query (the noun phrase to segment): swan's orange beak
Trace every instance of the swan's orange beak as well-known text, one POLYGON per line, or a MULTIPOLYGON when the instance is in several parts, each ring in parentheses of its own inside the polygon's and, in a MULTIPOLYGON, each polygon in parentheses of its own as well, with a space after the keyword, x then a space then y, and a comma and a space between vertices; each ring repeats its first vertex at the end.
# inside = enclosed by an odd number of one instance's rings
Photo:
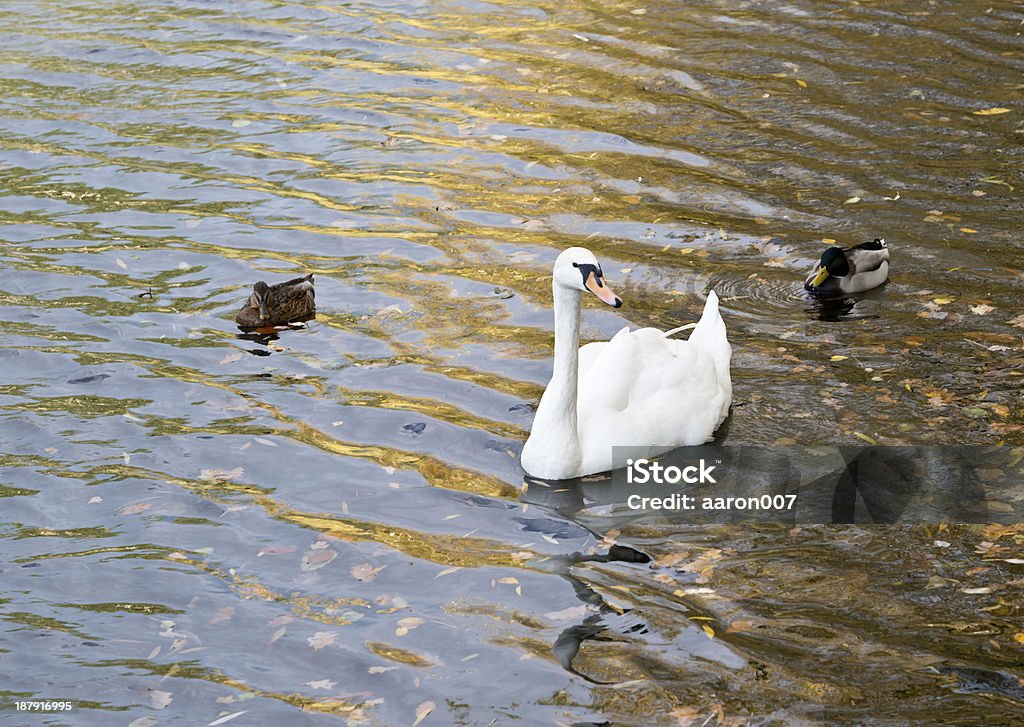
POLYGON ((617 308, 622 307, 622 301, 611 289, 596 272, 590 272, 584 283, 586 288, 601 300, 607 304, 617 308))

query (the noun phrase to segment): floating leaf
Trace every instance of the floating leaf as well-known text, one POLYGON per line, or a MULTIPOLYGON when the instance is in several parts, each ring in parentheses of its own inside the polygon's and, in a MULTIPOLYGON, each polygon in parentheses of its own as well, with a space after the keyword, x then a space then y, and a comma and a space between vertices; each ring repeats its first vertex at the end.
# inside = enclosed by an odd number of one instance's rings
POLYGON ((358 580, 366 582, 372 582, 381 571, 388 566, 387 565, 375 568, 367 562, 353 567, 350 570, 351 575, 358 580))
POLYGON ((212 625, 229 619, 235 614, 235 608, 231 606, 227 606, 218 609, 208 623, 212 625))
POLYGON ((993 307, 986 304, 975 305, 969 306, 970 311, 975 314, 980 316, 985 315, 995 309, 993 307))
POLYGON ((241 477, 244 473, 244 469, 240 466, 231 470, 209 469, 203 469, 200 474, 200 479, 207 480, 233 480, 241 477))
POLYGON ((302 557, 300 567, 303 572, 310 572, 316 570, 325 566, 331 562, 337 557, 338 553, 329 547, 321 548, 315 548, 311 547, 302 557))
POLYGON ((853 197, 849 198, 842 203, 845 205, 860 203, 861 199, 858 195, 853 197))
POLYGON ((706 624, 701 624, 701 627, 705 633, 709 637, 707 638, 713 639, 715 635, 715 632, 712 627, 706 624))
POLYGON ((128 268, 127 264, 122 260, 122 259, 118 258, 115 261, 116 265, 121 268, 127 270, 128 268))
POLYGON ((320 680, 310 681, 305 683, 305 685, 313 689, 326 689, 324 690, 332 689, 336 686, 337 682, 327 679, 322 679, 320 680))
POLYGON ((944 305, 952 303, 956 299, 952 297, 937 297, 933 299, 934 303, 938 305, 944 305))
POLYGON ((117 514, 124 515, 132 515, 141 513, 151 508, 151 503, 141 502, 126 506, 121 509, 117 514))
POLYGON ((983 116, 996 115, 1008 113, 1012 110, 1004 107, 993 107, 991 108, 979 110, 972 112, 975 115, 983 116))
POLYGON ((243 358, 243 354, 239 352, 236 352, 228 354, 218 362, 220 365, 224 365, 232 363, 240 360, 243 358))
POLYGON ((846 360, 850 357, 843 355, 834 355, 830 357, 830 361, 836 362, 846 360))
POLYGON ((930 590, 939 588, 943 588, 947 587, 946 580, 941 577, 936 575, 929 576, 929 578, 927 583, 925 587, 926 590, 930 590))
POLYGON ((966 227, 962 227, 958 230, 964 233, 971 234, 977 234, 978 231, 975 229, 966 227))
POLYGON ((435 708, 435 703, 431 701, 425 701, 418 706, 416 710, 416 718, 413 724, 413 727, 417 727, 435 708))
POLYGON ((169 692, 153 689, 149 690, 150 705, 155 709, 163 709, 170 705, 173 700, 173 695, 169 692))
POLYGON ((318 651, 335 642, 338 636, 338 632, 332 631, 318 631, 311 637, 307 638, 307 641, 314 650, 318 651))
POLYGON ((425 623, 424 619, 417 617, 406 617, 401 619, 397 623, 397 627, 395 632, 397 636, 404 636, 410 631, 415 629, 425 623))
POLYGON ((873 438, 863 433, 855 431, 853 434, 864 441, 874 446, 878 446, 878 442, 873 438))

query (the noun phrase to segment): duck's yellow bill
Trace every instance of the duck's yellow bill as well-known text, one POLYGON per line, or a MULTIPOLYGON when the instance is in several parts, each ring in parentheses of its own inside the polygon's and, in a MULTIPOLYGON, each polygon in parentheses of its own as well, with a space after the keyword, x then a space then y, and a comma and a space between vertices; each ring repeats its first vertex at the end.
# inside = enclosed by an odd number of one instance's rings
POLYGON ((821 266, 813 279, 810 283, 811 287, 816 287, 820 286, 829 275, 827 268, 821 266))

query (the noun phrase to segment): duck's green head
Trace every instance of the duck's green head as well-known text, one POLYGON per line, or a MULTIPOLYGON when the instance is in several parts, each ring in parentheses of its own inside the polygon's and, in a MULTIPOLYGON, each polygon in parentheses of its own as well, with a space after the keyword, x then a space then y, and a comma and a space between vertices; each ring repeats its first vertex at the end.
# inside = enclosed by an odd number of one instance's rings
POLYGON ((820 286, 829 276, 842 277, 847 275, 850 271, 849 263, 843 249, 837 246, 833 246, 825 250, 821 257, 820 266, 816 274, 809 282, 809 287, 816 288, 820 286))
POLYGON ((268 308, 272 303, 272 298, 270 288, 265 282, 259 281, 254 286, 252 295, 249 302, 251 306, 259 309, 259 315, 261 320, 268 320, 270 316, 268 308))

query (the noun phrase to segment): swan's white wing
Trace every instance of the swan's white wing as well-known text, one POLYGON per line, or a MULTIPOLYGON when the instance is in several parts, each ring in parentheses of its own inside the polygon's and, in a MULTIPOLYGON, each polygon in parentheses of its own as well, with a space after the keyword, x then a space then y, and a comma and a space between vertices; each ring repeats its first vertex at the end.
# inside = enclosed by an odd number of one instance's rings
POLYGON ((621 336, 628 335, 629 331, 628 325, 619 330, 611 340, 607 341, 594 342, 586 344, 579 349, 578 368, 578 379, 581 380, 585 377, 592 364, 602 355, 607 346, 621 336))
POLYGON ((727 414, 731 398, 729 367, 731 352, 724 325, 718 313, 717 298, 712 292, 700 323, 688 342, 667 338, 657 329, 622 331, 606 344, 590 344, 582 349, 578 397, 578 424, 585 471, 598 471, 622 464, 612 462, 612 446, 641 445, 669 448, 706 442, 727 414), (584 349, 587 364, 583 367, 584 349))

